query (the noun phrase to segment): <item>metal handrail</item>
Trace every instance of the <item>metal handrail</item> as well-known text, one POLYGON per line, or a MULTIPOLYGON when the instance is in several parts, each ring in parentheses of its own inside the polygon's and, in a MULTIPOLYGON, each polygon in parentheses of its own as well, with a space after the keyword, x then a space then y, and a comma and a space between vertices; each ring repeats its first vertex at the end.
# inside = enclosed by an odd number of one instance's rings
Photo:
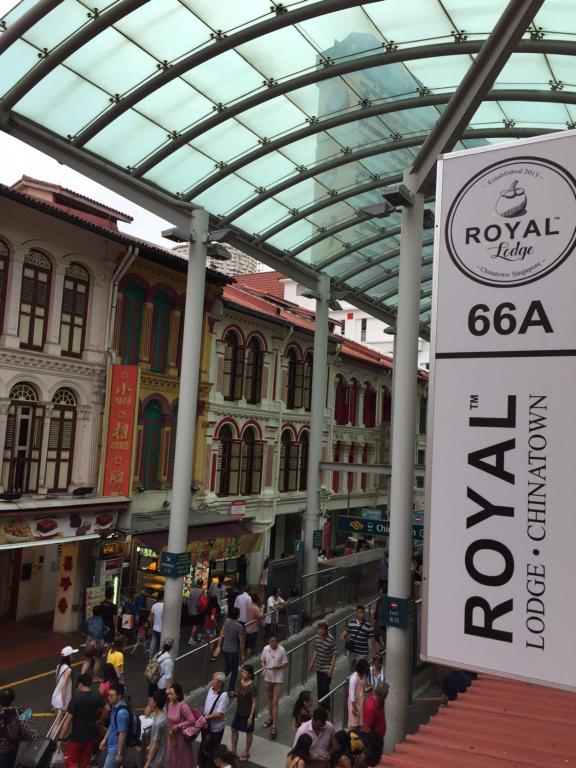
MULTIPOLYGON (((284 601, 283 606, 279 606, 277 610, 273 610, 263 614, 262 618, 265 622, 266 617, 271 616, 274 614, 284 606, 301 601, 332 586, 341 581, 347 580, 347 576, 342 576, 303 595, 284 601)), ((205 651, 207 647, 219 641, 218 637, 208 641, 197 648, 195 648, 177 657, 175 661, 179 661, 184 658, 201 651, 205 651)))
POLYGON ((317 571, 306 574, 301 575, 301 579, 308 578, 315 575, 317 576, 321 576, 326 573, 332 571, 336 570, 336 571, 340 569, 336 566, 332 566, 334 567, 323 568, 321 571, 317 571))

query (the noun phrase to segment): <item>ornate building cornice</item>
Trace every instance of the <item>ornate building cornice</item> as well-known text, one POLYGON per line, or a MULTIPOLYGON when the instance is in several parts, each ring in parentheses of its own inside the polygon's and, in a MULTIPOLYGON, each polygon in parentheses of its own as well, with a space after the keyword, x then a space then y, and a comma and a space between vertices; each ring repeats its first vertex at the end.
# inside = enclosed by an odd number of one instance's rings
POLYGON ((24 372, 33 372, 37 375, 46 374, 91 381, 98 383, 105 380, 106 370, 104 365, 96 363, 90 363, 80 360, 68 358, 59 358, 33 353, 29 351, 8 351, 4 349, 0 354, 0 366, 5 369, 16 370, 24 372))

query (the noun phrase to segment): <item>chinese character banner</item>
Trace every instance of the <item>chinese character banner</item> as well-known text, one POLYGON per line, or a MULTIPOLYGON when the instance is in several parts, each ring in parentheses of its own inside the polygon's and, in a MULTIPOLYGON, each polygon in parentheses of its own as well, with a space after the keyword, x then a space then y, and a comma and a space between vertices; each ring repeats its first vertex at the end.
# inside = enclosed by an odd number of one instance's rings
POLYGON ((129 365, 113 365, 112 372, 109 407, 108 429, 106 439, 105 469, 102 496, 129 496, 131 488, 131 475, 136 417, 136 411, 138 404, 138 378, 139 370, 137 366, 129 365))

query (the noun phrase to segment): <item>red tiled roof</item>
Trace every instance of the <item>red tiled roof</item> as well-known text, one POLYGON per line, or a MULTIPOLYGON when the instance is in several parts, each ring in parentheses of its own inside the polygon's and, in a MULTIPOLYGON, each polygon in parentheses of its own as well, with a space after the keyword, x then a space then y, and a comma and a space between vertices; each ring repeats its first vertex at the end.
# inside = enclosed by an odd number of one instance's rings
POLYGON ((117 218, 124 222, 129 223, 133 221, 133 217, 118 210, 117 210, 68 188, 63 187, 54 183, 38 179, 25 175, 23 175, 18 181, 11 185, 11 189, 17 191, 22 191, 21 187, 26 185, 42 187, 53 190, 54 192, 68 194, 72 196, 111 213, 117 218))
POLYGON ((548 768, 576 766, 576 694, 521 682, 481 675, 464 694, 444 708, 415 734, 411 735, 390 754, 382 759, 380 765, 389 768, 494 768, 548 768))
POLYGON ((257 290, 280 299, 284 299, 284 286, 279 281, 285 277, 282 273, 276 271, 268 271, 264 272, 239 274, 235 276, 236 281, 247 288, 257 290))
MULTIPOLYGON (((185 273, 187 269, 187 259, 174 251, 118 230, 112 230, 108 227, 103 226, 86 217, 80 212, 72 212, 55 203, 16 190, 0 183, 0 195, 43 212, 57 217, 114 241, 127 245, 137 246, 140 250, 140 255, 144 257, 153 258, 164 265, 185 273)), ((224 283, 231 283, 231 278, 207 267, 206 274, 213 282, 224 283)))

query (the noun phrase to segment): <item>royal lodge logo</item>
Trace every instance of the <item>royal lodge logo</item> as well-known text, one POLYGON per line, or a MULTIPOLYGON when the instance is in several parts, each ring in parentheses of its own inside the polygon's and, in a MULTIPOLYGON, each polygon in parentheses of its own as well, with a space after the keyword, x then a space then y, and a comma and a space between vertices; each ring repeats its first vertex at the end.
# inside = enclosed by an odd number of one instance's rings
POLYGON ((498 162, 476 174, 460 189, 450 207, 445 225, 445 237, 447 249, 455 265, 470 279, 483 284, 502 287, 523 285, 540 279, 554 270, 571 254, 576 244, 576 181, 568 171, 552 161, 534 157, 521 157, 498 162))

